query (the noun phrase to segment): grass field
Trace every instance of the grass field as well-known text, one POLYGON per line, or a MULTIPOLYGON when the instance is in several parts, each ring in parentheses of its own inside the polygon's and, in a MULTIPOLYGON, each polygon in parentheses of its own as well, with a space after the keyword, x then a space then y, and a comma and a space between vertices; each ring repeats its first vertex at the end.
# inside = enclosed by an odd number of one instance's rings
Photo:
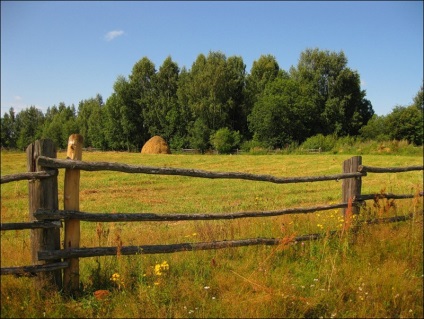
MULTIPOLYGON (((52 291, 46 296, 36 289, 33 279, 1 276, 1 317, 262 317, 423 317, 423 311, 423 211, 422 198, 392 201, 382 200, 374 205, 372 200, 361 212, 361 218, 384 217, 414 213, 412 221, 383 225, 363 226, 358 233, 294 245, 256 246, 208 251, 153 255, 98 257, 80 259, 82 293, 78 298, 70 299, 52 291), (101 289, 109 294, 101 301, 94 294, 101 289)), ((261 182, 221 179, 217 180, 172 176, 129 174, 114 172, 81 172, 80 211, 90 212, 210 213, 272 210, 293 207, 339 203, 341 198, 341 182, 334 181, 283 185, 261 182)), ((123 245, 159 244, 267 237, 290 238, 294 236, 341 228, 340 212, 335 210, 313 214, 223 221, 119 223, 81 223, 81 247, 123 245)), ((191 168, 214 171, 231 171, 287 177, 324 175, 341 173, 342 162, 351 156, 322 154, 308 155, 148 155, 114 152, 87 152, 82 155, 84 161, 106 161, 149 166, 191 168)), ((362 180, 362 194, 385 192, 400 194, 412 194, 422 190, 423 180, 422 171, 391 174, 370 174, 362 180)), ((22 222, 28 219, 27 181, 1 185, 1 222, 22 222)), ((30 230, 1 232, 1 267, 30 265, 30 230)), ((422 156, 363 155, 363 165, 384 167, 422 165, 422 156)), ((25 153, 1 152, 1 176, 26 171, 25 153)), ((59 208, 63 208, 63 169, 59 175, 59 208)), ((58 158, 66 158, 66 153, 58 153, 58 158)))

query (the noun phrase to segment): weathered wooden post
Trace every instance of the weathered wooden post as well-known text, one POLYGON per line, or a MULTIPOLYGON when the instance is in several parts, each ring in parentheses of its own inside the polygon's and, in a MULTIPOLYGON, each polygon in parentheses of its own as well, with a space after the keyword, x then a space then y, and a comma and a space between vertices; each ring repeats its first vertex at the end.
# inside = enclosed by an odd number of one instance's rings
MULTIPOLYGON (((79 194, 80 170, 76 169, 65 169, 64 202, 64 209, 68 210, 79 211, 79 194)), ((79 290, 79 258, 72 258, 67 260, 69 263, 69 267, 64 269, 64 289, 67 294, 72 294, 79 290)), ((74 248, 79 248, 80 240, 80 220, 70 219, 65 221, 65 228, 64 241, 65 249, 74 248)), ((73 134, 68 138, 67 159, 72 160, 82 160, 82 155, 83 137, 77 134, 73 134)))
MULTIPOLYGON (((36 220, 33 214, 39 209, 54 210, 58 210, 58 189, 57 174, 48 178, 30 180, 28 184, 29 190, 29 218, 31 222, 36 220)), ((38 260, 38 252, 42 250, 60 250, 60 228, 49 228, 47 229, 32 229, 30 234, 31 242, 31 252, 33 265, 38 265, 59 262, 61 260, 56 260, 43 262, 38 260)), ((37 160, 38 156, 43 156, 56 158, 56 148, 52 140, 46 139, 36 141, 28 146, 26 150, 27 156, 27 168, 29 172, 33 172, 44 171, 45 169, 37 164, 37 160)), ((62 271, 60 269, 49 272, 41 272, 37 275, 38 283, 41 287, 45 287, 49 286, 58 290, 62 290, 62 271)))
MULTIPOLYGON (((343 179, 342 188, 342 203, 348 203, 350 198, 353 201, 357 196, 361 195, 361 190, 362 180, 360 176, 346 179, 343 179)), ((362 165, 362 156, 355 156, 343 162, 343 173, 354 173, 358 172, 359 165, 362 165)), ((352 205, 352 214, 358 214, 360 209, 356 205, 352 205)), ((342 211, 344 217, 347 209, 347 208, 343 208, 342 211)))

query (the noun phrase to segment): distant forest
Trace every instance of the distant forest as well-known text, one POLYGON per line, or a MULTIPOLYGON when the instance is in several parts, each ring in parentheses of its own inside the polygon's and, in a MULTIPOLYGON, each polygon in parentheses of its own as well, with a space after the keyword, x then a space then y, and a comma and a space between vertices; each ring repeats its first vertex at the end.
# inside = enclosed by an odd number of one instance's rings
POLYGON ((36 139, 45 138, 53 139, 58 148, 66 148, 68 136, 76 132, 84 136, 84 146, 108 150, 140 151, 145 142, 154 135, 161 135, 173 149, 192 148, 201 150, 216 149, 224 153, 234 148, 244 148, 261 147, 271 149, 281 149, 300 144, 316 135, 332 136, 336 138, 348 136, 374 140, 405 140, 416 145, 423 145, 423 84, 409 106, 395 106, 388 116, 375 116, 371 102, 366 99, 366 91, 361 89, 359 72, 349 68, 347 58, 343 52, 324 51, 317 48, 303 50, 296 66, 287 71, 280 68, 274 56, 263 55, 254 61, 249 75, 241 56, 226 57, 222 52, 211 52, 206 56, 200 53, 190 69, 180 68, 169 56, 157 70, 147 56, 136 62, 129 76, 118 76, 113 86, 113 94, 104 101, 101 95, 80 101, 77 109, 62 102, 48 108, 45 114, 33 106, 16 114, 12 107, 1 119, 1 147, 11 149, 24 149, 36 139))

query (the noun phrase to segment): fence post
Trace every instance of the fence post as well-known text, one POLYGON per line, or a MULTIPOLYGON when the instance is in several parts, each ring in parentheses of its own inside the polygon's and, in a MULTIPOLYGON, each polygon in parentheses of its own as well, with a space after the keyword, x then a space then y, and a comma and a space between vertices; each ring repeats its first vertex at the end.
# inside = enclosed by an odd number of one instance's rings
MULTIPOLYGON (((48 178, 31 180, 28 182, 29 196, 29 220, 34 221, 37 219, 32 215, 39 209, 47 209, 58 210, 58 188, 57 175, 48 178)), ((52 228, 50 229, 32 229, 30 234, 31 242, 31 253, 33 265, 38 265, 59 262, 62 260, 56 260, 43 262, 38 260, 38 252, 41 250, 60 250, 60 228, 52 228)), ((38 156, 43 156, 56 158, 56 148, 52 140, 46 139, 36 141, 28 146, 26 150, 27 158, 27 168, 29 172, 43 171, 45 169, 37 164, 37 160, 38 156)), ((38 283, 43 288, 51 287, 60 291, 62 288, 62 273, 60 269, 49 272, 41 272, 37 275, 38 283)))
MULTIPOLYGON (((342 188, 342 203, 348 203, 349 199, 353 199, 361 194, 361 189, 362 181, 361 177, 355 177, 353 178, 343 179, 342 188)), ((343 173, 351 173, 358 172, 358 168, 362 163, 362 156, 355 156, 343 162, 343 173)), ((359 207, 352 205, 352 214, 359 214, 359 207)), ((342 211, 343 216, 345 216, 346 208, 343 208, 342 211)))
MULTIPOLYGON (((64 209, 78 211, 79 209, 79 194, 80 170, 76 169, 66 169, 65 172, 64 199, 64 209)), ((64 289, 66 293, 73 294, 79 290, 79 258, 72 258, 67 260, 69 263, 69 267, 64 269, 64 289)), ((65 249, 74 248, 79 248, 80 240, 80 220, 70 219, 65 221, 65 228, 64 241, 65 249)), ((72 160, 82 160, 82 155, 83 137, 77 134, 73 134, 68 138, 67 159, 72 160)))

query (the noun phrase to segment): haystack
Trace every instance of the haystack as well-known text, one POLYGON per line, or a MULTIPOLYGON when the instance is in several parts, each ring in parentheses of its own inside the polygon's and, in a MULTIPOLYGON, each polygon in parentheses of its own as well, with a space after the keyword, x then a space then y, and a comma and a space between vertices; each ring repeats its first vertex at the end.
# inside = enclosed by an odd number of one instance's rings
POLYGON ((162 137, 158 136, 154 136, 145 143, 141 150, 142 155, 143 154, 171 154, 170 148, 166 142, 162 137))

